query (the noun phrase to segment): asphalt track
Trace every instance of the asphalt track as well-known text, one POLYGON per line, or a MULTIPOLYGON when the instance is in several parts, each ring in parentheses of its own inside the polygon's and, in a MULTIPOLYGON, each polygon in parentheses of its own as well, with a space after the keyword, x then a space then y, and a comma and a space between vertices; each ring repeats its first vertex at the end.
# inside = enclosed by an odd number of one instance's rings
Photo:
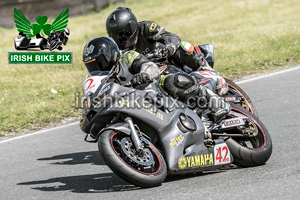
POLYGON ((99 157, 96 144, 83 142, 84 135, 80 130, 77 123, 42 131, 27 135, 5 140, 0 142, 0 199, 26 199, 30 200, 35 199, 99 199, 103 200, 118 199, 168 199, 172 200, 191 199, 300 199, 300 114, 299 96, 300 92, 300 66, 291 69, 278 72, 267 75, 238 82, 254 102, 260 117, 270 132, 273 143, 273 153, 269 161, 263 166, 248 168, 238 168, 180 176, 167 177, 166 181, 159 187, 147 189, 142 189, 129 184, 122 180, 111 171, 99 157))

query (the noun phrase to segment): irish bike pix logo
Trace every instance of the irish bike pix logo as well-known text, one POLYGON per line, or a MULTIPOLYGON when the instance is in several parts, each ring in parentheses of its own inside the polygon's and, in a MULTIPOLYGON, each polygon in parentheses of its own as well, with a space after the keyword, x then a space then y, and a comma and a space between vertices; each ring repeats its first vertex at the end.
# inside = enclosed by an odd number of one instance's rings
POLYGON ((17 52, 9 52, 9 64, 72 64, 72 52, 60 52, 67 43, 70 35, 70 31, 67 27, 69 19, 69 8, 62 11, 54 21, 50 24, 47 16, 36 16, 36 23, 30 23, 30 22, 21 11, 14 8, 14 21, 19 34, 14 40, 14 45, 17 52), (49 50, 47 52, 42 50, 49 50))

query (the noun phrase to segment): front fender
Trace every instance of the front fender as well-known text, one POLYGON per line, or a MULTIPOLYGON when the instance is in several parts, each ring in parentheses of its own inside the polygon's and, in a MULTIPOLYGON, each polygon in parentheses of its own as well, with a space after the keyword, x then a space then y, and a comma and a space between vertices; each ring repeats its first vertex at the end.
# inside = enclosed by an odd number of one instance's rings
POLYGON ((125 134, 130 135, 131 133, 131 129, 130 131, 129 124, 126 122, 120 122, 122 123, 117 123, 102 129, 98 134, 97 136, 97 140, 99 137, 104 131, 109 130, 119 131, 125 133, 125 134))

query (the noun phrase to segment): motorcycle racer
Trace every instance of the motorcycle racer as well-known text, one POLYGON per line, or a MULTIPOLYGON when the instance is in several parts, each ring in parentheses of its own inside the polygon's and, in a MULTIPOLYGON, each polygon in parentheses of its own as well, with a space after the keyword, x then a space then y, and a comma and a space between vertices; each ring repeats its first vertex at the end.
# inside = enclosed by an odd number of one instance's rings
MULTIPOLYGON (((134 50, 144 55, 148 54, 149 52, 153 52, 154 57, 164 58, 168 57, 168 60, 175 65, 181 67, 186 65, 195 71, 198 70, 213 70, 206 61, 203 53, 197 53, 192 45, 186 42, 182 42, 179 36, 173 33, 168 32, 154 21, 144 21, 138 22, 136 17, 133 13, 130 8, 120 7, 115 10, 107 17, 106 28, 108 35, 113 38, 121 50, 125 50, 127 49, 134 50)), ((223 78, 218 75, 215 77, 222 80, 216 81, 216 87, 220 89, 217 90, 218 95, 223 95, 228 92, 228 88, 223 78)))
POLYGON ((136 17, 133 13, 130 8, 123 7, 119 7, 108 16, 106 23, 106 27, 108 35, 113 38, 118 45, 121 50, 128 49, 132 49, 136 51, 145 55, 151 51, 155 50, 155 55, 162 58, 169 57, 175 60, 179 60, 194 70, 205 68, 211 69, 207 64, 203 58, 203 54, 190 53, 186 53, 186 49, 183 48, 180 37, 178 35, 169 32, 155 22, 153 21, 144 21, 138 22, 136 17), (159 45, 154 44, 158 42, 159 45))
POLYGON ((160 84, 171 96, 180 100, 188 104, 190 99, 189 97, 205 97, 208 101, 207 105, 214 113, 215 117, 220 118, 230 111, 230 105, 206 87, 198 83, 193 77, 183 73, 172 74, 159 77, 160 73, 158 66, 154 63, 150 61, 143 55, 135 51, 131 50, 125 52, 121 55, 117 45, 112 38, 106 37, 100 37, 90 40, 85 46, 83 52, 83 61, 89 73, 96 71, 110 71, 115 65, 116 67, 120 83, 127 84, 130 80, 135 85, 141 85, 149 83, 152 80, 158 78, 160 84))
POLYGON ((94 71, 110 71, 114 65, 120 65, 118 69, 119 78, 121 83, 128 83, 133 77, 133 82, 138 82, 136 83, 143 84, 149 82, 149 81, 158 77, 160 72, 157 65, 147 59, 141 54, 137 52, 133 51, 127 51, 121 55, 121 54, 117 45, 112 38, 108 37, 98 37, 89 41, 85 46, 83 52, 83 61, 87 69, 90 73, 94 71))

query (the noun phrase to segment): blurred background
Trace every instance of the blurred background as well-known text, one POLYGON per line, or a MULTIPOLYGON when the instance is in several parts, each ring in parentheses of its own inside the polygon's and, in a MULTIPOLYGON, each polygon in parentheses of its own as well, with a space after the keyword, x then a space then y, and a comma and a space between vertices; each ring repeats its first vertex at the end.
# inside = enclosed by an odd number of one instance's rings
POLYGON ((92 11, 99 11, 107 6, 112 3, 123 2, 126 0, 71 0, 73 1, 67 0, 48 0, 50 1, 42 0, 1 0, 0 5, 0 26, 5 27, 10 27, 14 25, 13 17, 11 11, 15 8, 26 14, 27 19, 30 21, 34 20, 38 16, 46 16, 54 18, 57 17, 57 11, 63 8, 69 8, 71 16, 83 15, 88 13, 92 11))

